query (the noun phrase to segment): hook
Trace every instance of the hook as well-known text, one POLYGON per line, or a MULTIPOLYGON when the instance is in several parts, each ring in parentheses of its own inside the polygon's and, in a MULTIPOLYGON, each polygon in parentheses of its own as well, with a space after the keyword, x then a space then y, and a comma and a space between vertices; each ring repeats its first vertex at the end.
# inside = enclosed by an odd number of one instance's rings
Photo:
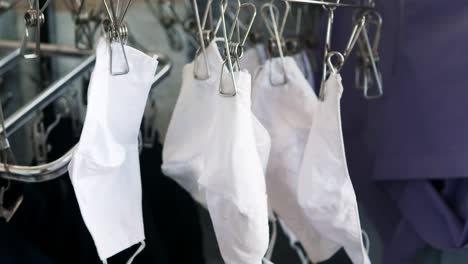
POLYGON ((339 52, 335 51, 332 51, 328 53, 326 60, 326 62, 331 72, 335 74, 339 72, 345 61, 345 58, 343 54, 339 52), (335 55, 336 56, 338 60, 337 59, 337 64, 334 64, 332 60, 332 59, 335 55))
POLYGON ((127 57, 124 46, 128 38, 128 28, 126 24, 123 20, 133 0, 128 0, 123 10, 124 10, 120 15, 120 1, 118 0, 117 7, 117 12, 113 0, 103 0, 107 13, 109 18, 103 21, 103 27, 109 42, 110 73, 115 76, 118 75, 123 75, 129 73, 129 65, 127 57), (119 45, 121 50, 120 56, 122 56, 124 63, 123 67, 118 70, 115 70, 114 59, 114 45, 119 45))
POLYGON ((30 59, 37 58, 40 53, 40 36, 41 26, 44 24, 45 20, 44 12, 51 0, 47 0, 44 4, 42 8, 40 8, 39 0, 28 0, 29 8, 24 15, 25 27, 25 32, 22 43, 21 49, 21 55, 26 59, 30 59), (34 28, 35 30, 35 49, 31 53, 27 53, 27 45, 29 41, 30 37, 30 30, 34 28))

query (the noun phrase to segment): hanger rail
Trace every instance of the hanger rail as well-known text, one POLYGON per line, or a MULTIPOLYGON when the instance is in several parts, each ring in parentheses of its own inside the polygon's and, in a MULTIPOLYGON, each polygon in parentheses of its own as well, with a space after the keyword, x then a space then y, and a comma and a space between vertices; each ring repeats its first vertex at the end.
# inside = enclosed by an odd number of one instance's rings
POLYGON ((369 5, 352 4, 344 3, 340 3, 324 1, 316 0, 285 0, 289 2, 303 3, 320 5, 330 7, 344 7, 348 8, 367 9, 374 9, 374 7, 369 5))
MULTIPOLYGON (((67 45, 60 45, 44 43, 41 43, 41 56, 59 55, 68 56, 73 56, 78 57, 89 56, 93 54, 95 50, 89 49, 82 49, 67 45)), ((9 49, 15 49, 22 43, 18 41, 0 40, 0 50, 9 49)), ((34 49, 36 44, 32 43, 28 43, 26 47, 28 49, 34 49)))

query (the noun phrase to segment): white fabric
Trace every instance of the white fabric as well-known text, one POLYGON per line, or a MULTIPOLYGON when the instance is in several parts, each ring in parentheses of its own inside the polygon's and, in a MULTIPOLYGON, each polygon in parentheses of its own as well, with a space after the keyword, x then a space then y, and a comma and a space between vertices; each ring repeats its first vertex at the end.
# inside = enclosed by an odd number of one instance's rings
MULTIPOLYGON (((368 263, 368 255, 357 254, 351 247, 361 247, 360 224, 349 226, 347 221, 341 222, 335 231, 328 228, 326 233, 321 229, 328 223, 333 223, 334 217, 333 213, 341 214, 351 209, 357 211, 357 207, 343 208, 343 211, 325 212, 311 211, 310 206, 316 203, 332 206, 337 196, 342 197, 337 188, 337 193, 322 193, 318 196, 316 189, 322 190, 324 180, 336 177, 340 179, 344 177, 350 183, 346 187, 346 193, 352 192, 353 196, 347 197, 347 203, 351 206, 356 203, 349 176, 337 174, 331 175, 311 175, 317 179, 312 183, 307 179, 314 171, 310 166, 329 162, 324 160, 331 148, 343 151, 342 141, 336 140, 327 145, 317 145, 316 141, 310 139, 314 131, 323 127, 331 127, 325 135, 341 138, 341 123, 335 120, 340 118, 339 108, 334 109, 332 118, 323 114, 323 109, 329 106, 331 98, 324 102, 320 102, 293 57, 284 57, 284 63, 288 82, 277 85, 283 78, 283 61, 279 58, 274 58, 266 62, 265 66, 259 71, 254 81, 252 110, 256 116, 265 127, 271 136, 271 150, 266 177, 267 190, 269 201, 269 205, 276 213, 283 228, 293 244, 299 241, 308 255, 314 263, 326 260, 333 256, 343 245, 356 264, 368 263), (350 241, 346 238, 348 229, 359 234, 356 241, 350 241), (306 147, 316 152, 316 156, 312 157, 304 152, 306 147), (314 216, 324 219, 323 225, 317 222, 314 216)), ((343 155, 339 156, 343 152, 338 152, 339 162, 337 168, 346 168, 346 162, 343 155)), ((357 215, 350 215, 349 224, 359 219, 357 215)), ((339 98, 335 105, 339 106, 339 98)))
MULTIPOLYGON (((200 178, 200 183, 206 191, 207 204, 214 227, 221 253, 226 264, 260 264, 267 250, 269 241, 267 199, 262 160, 258 153, 269 153, 269 137, 267 133, 253 116, 251 110, 251 75, 245 72, 236 72, 235 76, 237 87, 237 95, 233 97, 216 96, 214 113, 215 117, 213 130, 210 134, 210 144, 206 145, 208 156, 206 160, 205 174, 200 178), (257 144, 257 142, 264 142, 264 144, 257 144), (255 133, 264 130, 255 136, 255 133)), ((223 87, 229 91, 233 89, 231 76, 226 73, 223 80, 223 87)))
POLYGON ((209 67, 209 78, 205 80, 200 80, 194 77, 194 72, 195 66, 205 68, 204 58, 203 54, 198 55, 194 62, 186 65, 183 70, 181 90, 171 118, 167 132, 163 149, 163 161, 162 170, 165 175, 173 179, 191 194, 194 199, 206 207, 206 203, 203 192, 199 188, 198 180, 205 171, 205 164, 206 147, 210 144, 210 130, 212 129, 214 117, 214 102, 216 94, 218 90, 221 67, 223 62, 215 41, 205 48, 209 67))
POLYGON ((324 87, 324 100, 319 103, 314 113, 312 125, 305 150, 298 183, 298 193, 299 201, 307 216, 321 236, 334 242, 339 247, 343 247, 354 264, 369 264, 370 261, 363 244, 357 203, 353 187, 348 172, 341 127, 340 102, 343 89, 340 74, 331 74, 324 87))
MULTIPOLYGON (((270 138, 266 131, 255 118, 250 109, 250 94, 251 84, 250 75, 244 72, 236 74, 238 90, 235 97, 224 97, 219 93, 221 68, 224 72, 223 88, 228 92, 233 90, 232 81, 225 67, 222 68, 222 60, 215 42, 211 43, 206 49, 209 67, 210 77, 204 81, 195 79, 193 73, 195 63, 188 64, 184 69, 182 88, 170 123, 163 150, 163 172, 175 180, 196 199, 208 208, 214 227, 220 250, 226 264, 260 264, 267 249, 269 236, 268 231, 267 204, 264 177, 270 146, 270 138)), ((203 60, 202 53, 195 60, 203 60)), ((197 62, 198 67, 204 63, 197 62)))
POLYGON ((271 136, 271 150, 266 177, 267 191, 269 199, 269 206, 275 211, 292 243, 300 241, 310 258, 323 260, 329 257, 338 247, 326 239, 321 239, 312 222, 308 221, 303 209, 300 205, 297 196, 297 189, 299 173, 305 147, 310 129, 312 125, 314 111, 318 104, 318 100, 314 92, 309 85, 303 74, 292 57, 285 57, 284 60, 288 83, 282 82, 284 76, 282 60, 278 58, 269 59, 259 72, 254 82, 252 109, 256 116, 265 127, 271 136), (284 83, 277 86, 272 83, 284 83), (328 257, 320 257, 325 254, 328 257))
POLYGON ((142 210, 142 197, 138 147, 138 134, 147 98, 157 66, 157 60, 135 49, 126 46, 125 49, 131 71, 127 75, 114 76, 110 75, 108 44, 101 39, 96 51, 97 59, 95 68, 89 85, 88 98, 88 108, 80 141, 69 166, 69 173, 84 221, 94 240, 100 259, 104 261, 108 258, 135 244, 143 242, 145 238, 144 234, 142 210))
MULTIPOLYGON (((203 54, 199 54, 193 62, 185 66, 183 72, 181 90, 171 118, 164 144, 163 153, 163 162, 162 169, 165 175, 173 179, 191 194, 194 199, 201 204, 206 207, 206 201, 204 196, 204 192, 200 189, 198 181, 201 175, 205 174, 204 168, 207 150, 206 146, 211 144, 211 135, 214 124, 215 102, 219 95, 218 90, 220 83, 220 73, 223 62, 216 43, 212 42, 206 49, 206 52, 210 75, 208 79, 200 80, 194 77, 194 66, 204 68, 204 58, 203 54)), ((261 161, 264 171, 267 165, 270 148, 270 142, 269 135, 252 114, 252 118, 254 125, 254 131, 257 148, 261 161)))

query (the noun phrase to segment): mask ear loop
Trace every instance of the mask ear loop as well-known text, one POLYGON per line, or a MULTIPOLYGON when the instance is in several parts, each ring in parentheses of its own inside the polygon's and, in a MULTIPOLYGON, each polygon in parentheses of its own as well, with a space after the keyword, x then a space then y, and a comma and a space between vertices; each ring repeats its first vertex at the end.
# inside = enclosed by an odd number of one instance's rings
MULTIPOLYGON (((145 241, 141 241, 140 244, 139 248, 136 251, 129 259, 126 263, 127 264, 132 264, 137 255, 138 255, 143 251, 146 246, 146 245, 145 241)), ((102 260, 102 263, 104 264, 108 264, 107 260, 102 260)))
POLYGON ((141 245, 140 246, 134 254, 126 263, 127 264, 132 264, 132 263, 136 257, 138 255, 143 251, 146 246, 146 245, 145 241, 141 241, 141 245))
POLYGON ((364 246, 366 250, 366 253, 369 254, 370 250, 370 240, 369 236, 365 230, 363 229, 361 230, 364 242, 364 246))

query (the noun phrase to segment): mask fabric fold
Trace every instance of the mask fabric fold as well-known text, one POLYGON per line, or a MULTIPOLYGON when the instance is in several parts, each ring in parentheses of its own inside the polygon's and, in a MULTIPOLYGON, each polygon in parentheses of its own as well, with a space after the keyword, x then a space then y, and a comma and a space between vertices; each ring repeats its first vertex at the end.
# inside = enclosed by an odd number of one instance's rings
MULTIPOLYGON (((339 247, 343 247, 347 254, 354 264, 369 264, 370 261, 363 244, 357 202, 352 183, 349 176, 346 160, 341 126, 340 103, 343 88, 341 82, 341 76, 337 74, 331 74, 325 84, 324 98, 317 106, 314 112, 313 120, 303 158, 298 181, 298 191, 299 201, 307 216, 321 236, 335 242, 339 247)), ((321 261, 326 259, 317 259, 321 261)))
MULTIPOLYGON (((218 93, 218 89, 214 89, 216 96, 214 112, 215 116, 213 129, 210 135, 210 144, 205 145, 207 155, 204 175, 200 179, 200 184, 205 191, 208 208, 212 221, 222 256, 226 264, 261 264, 268 247, 269 237, 267 200, 263 166, 266 166, 270 145, 269 135, 254 117, 251 111, 251 75, 243 71, 234 73, 237 86, 237 95, 230 97, 225 97, 218 93)), ((231 75, 225 70, 222 86, 224 90, 234 91, 231 75)))
POLYGON ((271 151, 266 176, 266 181, 269 205, 278 217, 282 227, 293 244, 299 241, 309 256, 313 259, 318 259, 322 260, 330 257, 338 248, 334 242, 322 237, 314 228, 314 223, 308 219, 298 200, 298 181, 304 150, 312 124, 314 111, 318 103, 318 99, 295 61, 292 57, 284 57, 284 67, 281 58, 275 58, 268 60, 255 79, 253 87, 253 94, 252 111, 271 136, 271 151), (287 75, 287 83, 282 82, 285 70, 287 75))
MULTIPOLYGON (((142 207, 142 194, 139 162, 138 141, 139 130, 146 102, 152 83, 158 62, 156 58, 151 57, 131 47, 125 46, 130 72, 124 75, 114 76, 110 75, 109 44, 101 39, 97 46, 96 55, 96 65, 89 84, 87 113, 79 143, 74 153, 68 169, 83 219, 95 243, 100 259, 105 263, 108 258, 136 244, 141 243, 140 248, 130 260, 143 249, 145 240, 143 224, 142 207)), ((122 56, 113 59, 120 60, 122 56)))

